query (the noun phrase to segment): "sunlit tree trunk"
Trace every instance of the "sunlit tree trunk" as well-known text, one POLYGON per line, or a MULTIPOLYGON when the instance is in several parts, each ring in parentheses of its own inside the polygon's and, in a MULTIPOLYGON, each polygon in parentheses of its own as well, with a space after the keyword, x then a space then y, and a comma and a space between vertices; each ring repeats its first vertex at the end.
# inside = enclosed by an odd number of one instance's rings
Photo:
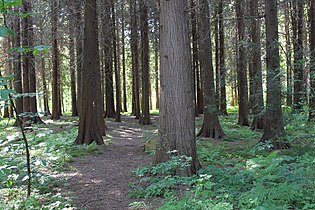
POLYGON ((160 33, 161 41, 160 45, 161 61, 161 93, 160 116, 160 126, 159 133, 160 137, 154 160, 155 164, 167 161, 169 157, 168 151, 176 151, 179 156, 184 155, 193 158, 189 166, 177 171, 177 174, 189 176, 194 174, 198 171, 199 165, 196 153, 194 109, 193 97, 193 76, 191 68, 191 62, 188 29, 189 22, 187 12, 187 2, 180 0, 160 0, 160 13, 161 29, 160 33))

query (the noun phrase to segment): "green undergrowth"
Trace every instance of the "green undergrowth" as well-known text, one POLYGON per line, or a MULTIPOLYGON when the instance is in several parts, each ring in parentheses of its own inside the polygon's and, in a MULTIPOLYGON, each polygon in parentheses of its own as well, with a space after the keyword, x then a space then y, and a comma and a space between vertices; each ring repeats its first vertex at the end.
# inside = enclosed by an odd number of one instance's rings
MULTIPOLYGON (((73 143, 77 135, 77 127, 69 126, 66 122, 74 120, 68 117, 64 119, 47 125, 33 126, 31 131, 27 131, 27 137, 31 151, 32 187, 32 193, 30 197, 26 199, 26 182, 27 178, 26 167, 25 147, 21 134, 17 128, 8 127, 8 128, 1 127, 0 135, 0 209, 63 209, 70 208, 72 199, 71 194, 65 194, 61 189, 67 177, 60 174, 70 169, 69 163, 76 157, 94 153, 99 151, 98 147, 94 144, 87 146, 75 146, 73 143)), ((1 120, 2 127, 6 123, 1 120)))
MULTIPOLYGON (((227 138, 217 141, 206 139, 197 139, 197 153, 202 166, 197 175, 189 177, 174 176, 175 168, 180 166, 181 162, 176 158, 157 166, 138 169, 133 173, 138 177, 138 181, 132 184, 130 195, 135 198, 142 199, 153 197, 160 197, 164 199, 164 203, 159 209, 203 210, 248 209, 262 210, 315 209, 315 129, 314 122, 307 122, 307 116, 284 113, 284 120, 286 132, 285 138, 291 143, 292 148, 284 151, 271 151, 269 144, 257 144, 262 135, 262 131, 254 132, 247 127, 241 127, 236 124, 237 116, 220 117, 227 138)), ((197 119, 196 125, 201 126, 201 119, 197 119)))

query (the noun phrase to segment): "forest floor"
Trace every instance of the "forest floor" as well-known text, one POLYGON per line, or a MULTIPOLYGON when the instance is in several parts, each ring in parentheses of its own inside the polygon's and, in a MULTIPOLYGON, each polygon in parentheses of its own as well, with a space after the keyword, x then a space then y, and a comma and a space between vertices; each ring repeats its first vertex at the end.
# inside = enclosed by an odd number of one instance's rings
MULTIPOLYGON (((154 124, 153 126, 142 127, 134 117, 126 116, 122 116, 122 122, 117 123, 112 120, 106 122, 108 127, 106 140, 108 144, 100 149, 99 154, 90 155, 76 158, 71 166, 75 169, 62 175, 66 177, 70 177, 67 182, 67 186, 65 190, 73 192, 75 197, 74 206, 80 209, 120 210, 129 209, 129 205, 136 200, 129 196, 129 185, 134 182, 136 178, 131 173, 131 171, 144 166, 150 165, 152 159, 148 154, 144 152, 144 142, 143 135, 146 129, 154 129, 154 124)), ((158 202, 154 200, 155 204, 151 204, 153 209, 158 202)), ((155 117, 152 121, 156 121, 155 117)))

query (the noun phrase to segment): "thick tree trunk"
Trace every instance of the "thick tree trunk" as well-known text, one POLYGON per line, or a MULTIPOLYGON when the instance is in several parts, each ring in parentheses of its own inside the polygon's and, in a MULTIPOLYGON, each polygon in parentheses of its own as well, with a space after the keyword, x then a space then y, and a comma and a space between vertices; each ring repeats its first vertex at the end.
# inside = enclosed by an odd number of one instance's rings
POLYGON ((259 13, 258 12, 258 4, 259 0, 250 0, 250 16, 253 18, 251 22, 251 30, 250 34, 251 42, 251 67, 252 65, 251 72, 251 78, 252 100, 252 112, 254 117, 251 128, 252 130, 263 129, 263 115, 264 107, 263 98, 262 75, 261 53, 260 32, 260 21, 258 17, 259 13))
POLYGON ((53 37, 52 45, 53 49, 52 60, 53 65, 52 82, 52 116, 51 116, 53 120, 57 120, 60 119, 61 114, 61 110, 60 103, 61 103, 60 98, 60 87, 59 78, 60 74, 59 63, 58 34, 57 33, 58 29, 57 25, 58 21, 58 14, 57 10, 58 6, 58 0, 52 0, 51 5, 52 16, 51 20, 52 24, 52 39, 53 37))
POLYGON ((101 105, 100 100, 102 98, 101 94, 100 71, 99 61, 98 38, 98 33, 94 33, 98 30, 97 24, 96 5, 96 0, 86 0, 85 5, 85 11, 84 16, 85 20, 84 25, 84 32, 85 36, 84 41, 84 50, 83 48, 84 56, 84 67, 82 73, 82 97, 86 100, 82 100, 78 136, 75 142, 77 144, 90 144, 95 141, 97 145, 104 144, 102 136, 105 132, 105 125, 102 113, 100 112, 105 111, 99 106, 101 105), (103 124, 99 123, 103 120, 103 124))
POLYGON ((238 124, 244 126, 249 126, 248 115, 248 92, 247 87, 246 60, 245 45, 244 47, 245 34, 244 13, 244 0, 237 0, 236 3, 236 13, 238 21, 238 38, 239 42, 238 51, 238 64, 237 68, 238 78, 239 102, 238 100, 239 106, 239 113, 238 124))
POLYGON ((215 100, 214 72, 213 68, 212 59, 212 49, 210 27, 210 21, 208 17, 209 11, 209 6, 207 0, 200 0, 199 28, 198 26, 200 39, 199 43, 200 55, 200 64, 203 77, 204 91, 204 104, 205 102, 203 124, 201 129, 198 135, 204 137, 208 137, 212 138, 217 139, 223 138, 225 135, 221 127, 217 113, 217 104, 215 100))
POLYGON ((193 94, 193 76, 191 68, 188 28, 187 1, 177 0, 170 1, 168 0, 161 0, 160 16, 161 26, 161 45, 160 49, 161 57, 161 89, 160 124, 158 148, 155 155, 154 162, 156 164, 168 160, 169 156, 167 152, 177 150, 177 155, 182 156, 192 157, 189 167, 176 170, 179 174, 189 176, 195 174, 199 168, 199 164, 196 153, 195 128, 193 94))
POLYGON ((140 124, 143 125, 149 125, 151 124, 150 115, 150 90, 149 85, 150 87, 149 76, 150 67, 149 64, 149 32, 148 17, 148 13, 147 2, 143 0, 141 0, 140 3, 140 10, 141 32, 141 56, 142 66, 141 64, 142 70, 142 111, 140 120, 140 124))
POLYGON ((220 65, 220 112, 221 114, 226 116, 227 114, 228 116, 227 110, 227 106, 226 87, 226 75, 225 56, 225 39, 224 24, 223 17, 224 19, 223 12, 223 0, 220 0, 219 5, 219 9, 218 13, 219 17, 219 34, 220 46, 219 50, 220 60, 219 59, 220 65))
POLYGON ((282 140, 282 137, 284 133, 284 129, 282 116, 281 101, 281 91, 280 70, 280 66, 279 45, 278 41, 279 37, 278 32, 277 0, 265 0, 266 27, 266 49, 267 53, 266 57, 267 71, 267 102, 266 113, 264 121, 264 132, 260 142, 265 142, 271 140, 273 145, 273 149, 282 149, 290 147, 290 144, 282 140))
POLYGON ((311 61, 310 64, 310 91, 309 114, 309 118, 310 120, 314 120, 315 118, 315 2, 313 1, 311 1, 310 6, 309 15, 311 23, 310 42, 311 61))

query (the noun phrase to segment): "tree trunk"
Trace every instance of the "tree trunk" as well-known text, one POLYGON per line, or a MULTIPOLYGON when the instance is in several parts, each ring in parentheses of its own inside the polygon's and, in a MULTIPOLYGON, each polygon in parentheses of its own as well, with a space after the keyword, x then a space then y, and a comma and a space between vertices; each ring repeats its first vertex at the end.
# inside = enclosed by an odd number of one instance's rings
POLYGON ((217 108, 219 111, 221 101, 219 100, 221 99, 220 94, 220 54, 220 49, 219 30, 219 25, 218 27, 219 22, 218 5, 215 5, 214 19, 214 30, 215 48, 215 94, 216 92, 215 97, 217 108))
POLYGON ((84 67, 82 73, 82 98, 83 98, 81 106, 80 118, 78 135, 76 139, 75 143, 80 145, 83 144, 90 144, 95 141, 97 145, 104 144, 102 136, 105 132, 105 124, 103 118, 101 106, 100 99, 102 98, 101 94, 100 71, 99 61, 98 38, 98 33, 96 33, 98 29, 96 10, 96 0, 86 0, 85 5, 84 20, 84 32, 85 36, 84 41, 83 57, 84 61, 83 63, 84 67), (100 124, 100 122, 103 121, 103 125, 100 124))
POLYGON ((121 122, 121 96, 120 77, 120 61, 119 57, 120 55, 121 54, 117 53, 117 48, 119 53, 120 46, 119 48, 119 40, 118 29, 116 29, 116 22, 115 5, 113 0, 111 0, 111 4, 113 31, 114 31, 113 36, 113 50, 114 62, 115 74, 115 78, 116 98, 116 107, 115 122, 121 122), (118 38, 118 42, 117 40, 118 38))
POLYGON ((122 34, 122 40, 121 38, 122 46, 122 61, 123 79, 123 112, 127 112, 128 111, 127 104, 127 96, 126 79, 126 65, 125 40, 125 11, 124 4, 125 4, 124 0, 122 0, 121 4, 122 18, 121 23, 122 21, 122 30, 121 28, 122 34))
POLYGON ((217 104, 215 98, 214 73, 212 61, 212 49, 211 38, 210 25, 210 21, 208 17, 209 11, 209 6, 207 0, 200 0, 199 5, 200 10, 199 19, 199 33, 200 41, 199 45, 200 53, 199 51, 200 59, 200 64, 203 77, 204 91, 204 104, 205 102, 203 124, 201 129, 198 134, 203 137, 208 137, 212 138, 217 139, 223 138, 225 135, 221 127, 217 113, 217 104))
POLYGON ((52 35, 53 41, 52 45, 53 51, 52 59, 53 67, 53 71, 52 76, 53 74, 52 83, 52 116, 51 116, 53 120, 57 120, 60 119, 61 112, 60 103, 61 103, 60 98, 60 87, 59 78, 60 74, 59 63, 58 34, 57 33, 58 29, 57 25, 58 21, 58 0, 52 0, 51 5, 52 16, 51 20, 52 28, 52 35))
POLYGON ((236 13, 238 21, 238 38, 239 42, 238 51, 238 64, 237 68, 238 78, 239 102, 239 113, 238 124, 243 126, 247 126, 249 125, 248 116, 248 94, 247 85, 246 62, 246 58, 245 47, 243 42, 245 41, 245 34, 244 13, 244 0, 237 0, 236 3, 236 13))
POLYGON ((132 76, 133 96, 134 100, 133 107, 134 114, 137 120, 138 119, 140 118, 140 108, 139 79, 139 71, 138 50, 138 38, 137 33, 138 35, 137 28, 137 11, 136 6, 137 8, 136 0, 130 0, 131 23, 131 39, 130 44, 132 60, 132 76))
POLYGON ((220 0, 219 5, 219 9, 218 13, 219 17, 219 37, 220 45, 219 43, 220 49, 219 47, 220 63, 220 108, 220 112, 221 114, 226 116, 228 115, 227 110, 227 106, 226 87, 226 75, 225 56, 225 39, 224 24, 223 17, 224 19, 223 12, 223 0, 220 0))
POLYGON ((251 21, 251 30, 250 34, 251 42, 251 67, 252 65, 251 71, 252 71, 250 75, 252 75, 251 79, 252 91, 253 95, 252 96, 252 112, 254 117, 251 128, 252 130, 263 129, 263 115, 264 107, 263 98, 262 75, 261 53, 260 32, 260 21, 258 17, 259 13, 258 12, 258 6, 259 0, 250 0, 250 15, 253 19, 251 21))
POLYGON ((80 106, 82 103, 81 104, 82 94, 82 79, 83 59, 83 30, 82 11, 82 2, 84 2, 80 0, 76 0, 75 3, 75 13, 73 19, 75 19, 75 24, 76 24, 75 28, 76 52, 76 62, 77 82, 77 105, 78 113, 80 116, 80 112, 81 108, 80 106))
POLYGON ((163 162, 169 159, 167 152, 177 150, 177 155, 191 157, 192 159, 189 166, 178 170, 177 173, 188 176, 195 174, 199 168, 199 164, 196 153, 195 130, 193 94, 193 76, 191 66, 188 29, 187 2, 180 0, 161 0, 160 16, 161 26, 161 44, 160 48, 161 58, 161 89, 160 124, 158 148, 155 155, 154 162, 155 164, 163 162))
POLYGON ((311 0, 310 5, 309 15, 311 23, 310 42, 311 61, 310 62, 310 91, 309 114, 309 120, 314 120, 315 118, 315 2, 311 0))
POLYGON ((140 121, 141 126, 142 125, 149 125, 151 124, 150 115, 150 90, 149 85, 150 87, 149 76, 150 67, 149 64, 149 30, 148 17, 148 13, 147 2, 143 0, 141 0, 140 3, 140 10, 141 32, 141 54, 142 60, 141 58, 142 64, 142 111, 140 121))
POLYGON ((303 44, 304 32, 303 27, 304 5, 303 1, 293 0, 292 22, 293 34, 294 57, 294 93, 293 97, 294 101, 294 109, 298 111, 303 111, 303 106, 305 98, 304 76, 303 67, 304 64, 303 59, 304 55, 303 54, 303 44))
POLYGON ((41 71, 43 84, 44 100, 44 108, 45 116, 51 115, 49 108, 49 106, 48 101, 49 97, 48 93, 49 94, 47 86, 46 75, 46 64, 45 57, 42 57, 41 60, 41 67, 42 67, 41 71))
POLYGON ((284 133, 284 129, 282 116, 281 101, 281 91, 280 70, 280 66, 279 45, 278 41, 279 37, 278 32, 277 0, 265 0, 266 27, 266 53, 267 75, 267 92, 266 113, 264 121, 264 132, 260 142, 265 142, 271 140, 273 145, 273 149, 282 149, 290 147, 290 143, 283 141, 282 137, 284 133))
MULTIPOLYGON (((28 94, 30 93, 29 82, 29 64, 30 66, 29 60, 28 62, 30 53, 29 52, 23 54, 23 80, 23 92, 24 94, 28 94)), ((29 17, 28 19, 27 17, 22 19, 22 46, 29 46, 28 37, 28 31, 29 27, 31 27, 29 24, 29 17)), ((31 112, 30 107, 30 97, 26 95, 26 96, 23 97, 23 111, 24 113, 28 113, 28 115, 23 118, 23 121, 26 122, 30 120, 29 113, 31 112)), ((27 0, 23 0, 23 13, 26 14, 30 13, 29 1, 27 0)))
POLYGON ((289 106, 291 107, 293 102, 292 97, 292 63, 291 59, 292 55, 291 43, 290 26, 291 25, 290 21, 289 2, 286 2, 285 5, 285 29, 286 47, 286 61, 287 87, 287 95, 286 100, 287 106, 289 106))
MULTIPOLYGON (((22 88, 22 76, 21 71, 22 73, 21 59, 21 55, 20 53, 16 51, 13 56, 15 61, 13 62, 14 80, 14 89, 16 93, 21 94, 23 93, 22 88)), ((19 16, 15 16, 13 22, 13 30, 14 30, 16 34, 13 38, 13 48, 20 48, 21 46, 21 33, 20 18, 19 16)), ((22 114, 23 110, 23 99, 22 97, 18 97, 15 101, 16 111, 16 115, 22 114)), ((22 122, 20 117, 16 116, 16 120, 14 124, 15 128, 16 127, 20 126, 22 122)), ((16 6, 14 10, 15 13, 19 13, 20 11, 16 6)))
POLYGON ((77 102, 76 85, 76 77, 75 72, 76 68, 75 63, 76 62, 75 57, 75 40, 74 42, 75 34, 75 19, 70 16, 69 17, 69 43, 70 65, 70 72, 71 100, 71 106, 72 116, 78 116, 77 102))
POLYGON ((107 33, 103 36, 105 36, 104 44, 105 66, 105 80, 106 80, 105 84, 106 106, 106 112, 105 116, 109 118, 115 118, 116 114, 115 113, 114 98, 113 77, 113 65, 112 58, 113 54, 112 47, 113 40, 112 39, 115 32, 112 22, 110 14, 111 14, 111 2, 110 0, 106 0, 105 3, 105 8, 104 27, 108 28, 107 29, 107 33))

